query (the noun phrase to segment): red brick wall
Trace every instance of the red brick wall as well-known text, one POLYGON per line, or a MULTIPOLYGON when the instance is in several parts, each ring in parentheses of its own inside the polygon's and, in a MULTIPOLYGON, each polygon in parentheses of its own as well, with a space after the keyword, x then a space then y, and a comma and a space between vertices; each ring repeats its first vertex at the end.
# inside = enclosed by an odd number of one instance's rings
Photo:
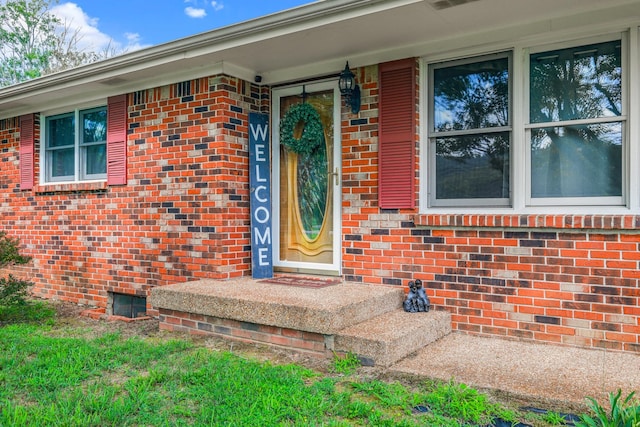
MULTIPOLYGON (((357 117, 343 112, 343 273, 347 279, 359 282, 407 286, 409 279, 422 279, 433 304, 439 309, 446 309, 453 314, 453 328, 471 333, 602 348, 640 352, 640 216, 552 215, 419 215, 417 210, 380 210, 377 204, 377 66, 360 69, 357 77, 363 88, 363 109, 357 117)), ((418 172, 420 159, 416 158, 414 167, 418 172)))
MULTIPOLYGON (((418 270, 412 263, 417 253, 409 254, 411 242, 406 240, 403 236, 411 236, 409 227, 413 227, 413 215, 417 213, 418 209, 395 210, 378 208, 378 134, 377 130, 378 118, 378 66, 370 66, 358 70, 357 80, 362 86, 362 111, 356 116, 343 109, 342 121, 343 183, 343 273, 346 278, 353 281, 390 285, 406 285, 418 270)), ((416 122, 416 155, 413 165, 406 165, 416 170, 415 187, 417 205, 419 198, 418 166, 419 162, 419 123, 416 122)), ((417 83, 416 98, 416 109, 418 109, 419 86, 417 83)))
MULTIPOLYGON (((476 333, 508 336, 584 346, 601 347, 620 350, 640 351, 640 308, 637 303, 640 292, 638 287, 640 251, 640 217, 630 216, 621 217, 569 216, 487 216, 483 220, 506 225, 502 228, 488 226, 451 229, 436 227, 415 230, 424 232, 423 239, 432 247, 434 262, 427 277, 436 303, 452 311, 456 328, 476 333), (535 228, 538 223, 562 223, 557 227, 535 228)), ((427 226, 457 218, 426 216, 417 218, 427 226)))
POLYGON ((108 186, 102 183, 37 186, 34 191, 19 191, 18 147, 19 135, 17 120, 11 119, 0 122, 1 203, 0 229, 21 240, 24 254, 34 257, 31 265, 14 269, 34 281, 36 295, 105 307, 109 292, 146 295, 151 287, 200 278, 227 278, 249 274, 250 266, 248 212, 248 164, 247 141, 248 112, 261 110, 268 102, 268 91, 234 78, 218 76, 128 94, 128 182, 126 186, 108 186))
POLYGON ((326 357, 329 353, 326 347, 324 335, 316 333, 234 320, 218 318, 206 315, 163 309, 159 310, 160 329, 188 333, 192 335, 213 335, 251 343, 260 343, 303 352, 316 357, 326 357))

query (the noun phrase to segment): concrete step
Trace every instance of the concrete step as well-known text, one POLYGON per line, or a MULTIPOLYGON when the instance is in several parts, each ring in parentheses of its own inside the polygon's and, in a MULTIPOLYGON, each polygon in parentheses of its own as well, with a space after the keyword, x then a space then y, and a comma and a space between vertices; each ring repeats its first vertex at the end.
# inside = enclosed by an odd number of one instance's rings
POLYGON ((192 313, 220 318, 328 335, 334 335, 339 331, 401 307, 404 296, 403 290, 397 287, 376 286, 347 282, 321 288, 309 288, 272 284, 243 278, 222 281, 214 280, 202 280, 158 287, 151 290, 150 303, 156 309, 173 310, 177 312, 192 313))
POLYGON ((436 311, 413 313, 408 313, 401 309, 396 309, 347 328, 337 333, 334 338, 334 349, 338 352, 351 352, 356 354, 365 365, 371 365, 387 367, 431 343, 451 333, 451 313, 444 311, 436 311))

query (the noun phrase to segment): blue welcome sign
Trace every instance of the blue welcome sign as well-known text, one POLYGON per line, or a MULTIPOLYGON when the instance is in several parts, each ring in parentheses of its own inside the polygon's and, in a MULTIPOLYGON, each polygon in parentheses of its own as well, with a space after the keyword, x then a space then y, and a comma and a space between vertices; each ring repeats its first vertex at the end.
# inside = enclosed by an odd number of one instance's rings
POLYGON ((269 134, 268 115, 256 113, 249 113, 249 152, 250 186, 251 236, 252 262, 252 278, 273 278, 271 208, 271 184, 269 134))

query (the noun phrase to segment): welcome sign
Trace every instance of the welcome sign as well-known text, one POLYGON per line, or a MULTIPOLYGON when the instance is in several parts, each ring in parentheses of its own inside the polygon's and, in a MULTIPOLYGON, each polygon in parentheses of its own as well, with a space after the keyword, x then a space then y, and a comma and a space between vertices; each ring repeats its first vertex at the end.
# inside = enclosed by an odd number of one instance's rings
POLYGON ((250 186, 251 236, 252 262, 252 278, 273 278, 271 208, 271 187, 269 133, 268 124, 269 118, 267 114, 249 113, 249 152, 250 186))

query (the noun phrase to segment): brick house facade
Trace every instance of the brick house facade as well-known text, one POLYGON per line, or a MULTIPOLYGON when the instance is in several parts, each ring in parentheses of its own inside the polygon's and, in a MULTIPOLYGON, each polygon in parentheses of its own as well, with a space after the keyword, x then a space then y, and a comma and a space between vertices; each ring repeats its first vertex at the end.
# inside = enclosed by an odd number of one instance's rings
MULTIPOLYGON (((624 153, 620 202, 536 205, 528 182, 516 169, 527 164, 524 139, 537 129, 524 119, 524 68, 513 59, 547 49, 565 33, 539 40, 525 32, 518 41, 488 37, 491 42, 466 51, 460 49, 384 58, 352 67, 362 91, 361 110, 354 115, 345 104, 339 107, 340 166, 339 273, 346 281, 405 287, 410 279, 422 279, 435 308, 452 312, 453 328, 463 332, 636 352, 640 351, 640 194, 635 163, 640 147, 640 104, 637 100, 640 55, 637 17, 620 24, 618 16, 638 2, 617 2, 611 26, 588 32, 590 22, 577 24, 570 47, 622 40, 624 87, 624 153), (467 58, 482 58, 499 50, 509 59, 510 101, 513 118, 504 130, 512 135, 510 190, 506 206, 452 204, 448 206, 432 193, 431 180, 440 178, 433 163, 438 156, 429 151, 437 138, 430 114, 434 76, 443 62, 455 68, 467 58), (409 140, 400 151, 384 134, 387 112, 409 107, 409 140), (409 71, 401 89, 383 75, 397 64, 409 71), (388 101, 383 98, 400 90, 414 95, 388 101), (391 157, 391 174, 381 165, 391 157), (389 188, 382 201, 381 187, 389 188)), ((226 279, 251 275, 251 240, 249 194, 249 112, 275 115, 273 100, 279 88, 313 81, 314 75, 257 83, 229 71, 109 94, 126 98, 126 180, 112 185, 107 179, 52 182, 43 170, 45 148, 44 121, 61 111, 77 109, 72 103, 42 114, 40 109, 6 108, 0 118, 0 194, 1 230, 19 238, 32 263, 11 270, 34 281, 36 296, 107 308, 111 293, 146 296, 153 287, 205 278, 226 279), (21 117, 33 117, 33 187, 25 190, 21 146, 24 140, 21 117)), ((577 11, 567 6, 566 17, 577 11)))
MULTIPOLYGON (((26 253, 34 258, 31 265, 14 267, 35 281, 34 295, 46 298, 57 298, 82 304, 106 306, 109 292, 146 296, 151 287, 200 278, 229 278, 250 274, 248 212, 247 112, 259 110, 263 95, 259 87, 227 76, 215 76, 127 94, 127 185, 110 185, 105 182, 36 186, 30 191, 20 190, 18 151, 20 133, 19 120, 12 118, 1 121, 2 164, 11 166, 11 173, 3 175, 4 204, 3 229, 20 238, 26 253), (179 88, 188 88, 187 95, 177 94, 179 88)), ((38 125, 35 132, 35 152, 39 152, 40 130, 38 125)))

